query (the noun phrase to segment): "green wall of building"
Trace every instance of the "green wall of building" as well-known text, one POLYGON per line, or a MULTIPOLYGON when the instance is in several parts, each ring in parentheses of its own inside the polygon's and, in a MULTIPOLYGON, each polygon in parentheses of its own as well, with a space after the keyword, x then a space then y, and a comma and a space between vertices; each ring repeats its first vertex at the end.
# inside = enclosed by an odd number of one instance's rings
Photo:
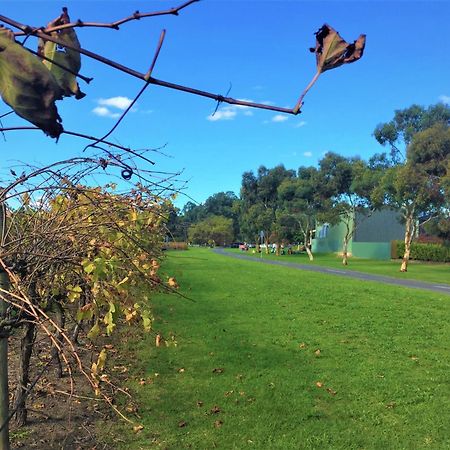
POLYGON ((390 242, 353 242, 353 250, 352 254, 356 257, 373 259, 386 260, 391 259, 391 246, 390 242))

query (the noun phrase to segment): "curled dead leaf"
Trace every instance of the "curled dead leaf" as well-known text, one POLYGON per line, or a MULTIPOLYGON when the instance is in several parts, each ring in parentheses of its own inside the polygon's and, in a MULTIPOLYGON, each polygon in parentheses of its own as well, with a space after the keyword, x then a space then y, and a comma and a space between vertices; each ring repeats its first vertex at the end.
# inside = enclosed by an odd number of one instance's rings
POLYGON ((133 427, 133 429, 134 433, 138 433, 144 429, 144 426, 140 424, 133 427))
POLYGON ((317 383, 316 381, 316 386, 319 388, 321 388, 325 385, 323 383, 318 381, 317 383))
POLYGON ((324 24, 316 33, 316 47, 309 50, 316 54, 317 71, 321 73, 331 69, 336 68, 344 64, 354 62, 361 58, 363 54, 365 46, 366 36, 362 34, 352 43, 348 43, 341 37, 337 31, 327 24, 324 24))
POLYGON ((178 423, 178 427, 182 428, 187 426, 187 422, 183 420, 178 423))
POLYGON ((214 423, 214 427, 216 428, 220 428, 223 424, 223 421, 219 420, 216 420, 214 423))
POLYGON ((214 368, 212 371, 213 373, 220 374, 224 372, 224 368, 214 368))
POLYGON ((327 388, 326 391, 331 395, 335 396, 337 393, 337 392, 330 388, 327 388))
POLYGON ((215 405, 214 406, 210 411, 211 414, 217 414, 221 412, 221 408, 219 406, 215 405))

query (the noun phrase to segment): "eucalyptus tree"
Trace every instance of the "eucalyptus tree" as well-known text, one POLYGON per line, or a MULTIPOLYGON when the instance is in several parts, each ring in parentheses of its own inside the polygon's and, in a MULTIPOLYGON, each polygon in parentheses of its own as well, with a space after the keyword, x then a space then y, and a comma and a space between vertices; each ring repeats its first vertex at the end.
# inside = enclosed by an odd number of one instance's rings
POLYGON ((358 225, 370 212, 374 208, 370 197, 376 183, 376 173, 369 167, 367 163, 358 157, 345 157, 329 151, 319 163, 319 194, 323 202, 327 202, 329 206, 323 210, 322 217, 328 222, 335 224, 340 223, 344 225, 344 233, 342 247, 342 261, 344 265, 348 265, 348 247, 358 225))
MULTIPOLYGON (((300 236, 310 260, 313 260, 311 240, 313 232, 322 212, 326 210, 327 199, 319 196, 319 173, 317 169, 313 167, 300 167, 298 171, 297 177, 285 179, 279 187, 278 191, 281 207, 285 215, 291 218, 291 226, 295 229, 297 236, 300 236)), ((283 220, 287 223, 287 218, 283 220)))
POLYGON ((252 172, 245 172, 242 177, 241 198, 241 206, 240 223, 242 231, 249 237, 254 238, 258 241, 261 231, 263 232, 266 248, 268 252, 269 236, 276 231, 277 211, 280 206, 278 195, 278 188, 285 179, 293 178, 295 175, 295 171, 286 169, 283 165, 279 165, 271 169, 267 169, 264 165, 259 167, 256 175, 252 172))
POLYGON ((448 165, 448 156, 444 156, 445 151, 446 133, 450 124, 450 107, 441 103, 425 108, 421 106, 415 105, 405 109, 395 111, 394 118, 389 122, 378 125, 373 133, 379 144, 390 147, 391 167, 387 170, 375 192, 374 198, 378 203, 387 205, 397 208, 401 211, 405 225, 405 250, 400 270, 406 272, 410 255, 411 243, 420 224, 432 220, 445 211, 445 199, 449 197, 442 194, 445 187, 445 175, 448 165), (430 167, 437 164, 441 165, 439 170, 430 171, 430 167))

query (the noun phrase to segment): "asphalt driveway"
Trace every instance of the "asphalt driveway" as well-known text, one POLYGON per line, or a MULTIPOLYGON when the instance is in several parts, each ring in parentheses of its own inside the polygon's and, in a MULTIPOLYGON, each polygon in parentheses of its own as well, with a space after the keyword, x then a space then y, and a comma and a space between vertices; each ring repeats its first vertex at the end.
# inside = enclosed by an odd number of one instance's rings
POLYGON ((357 279, 364 281, 369 281, 406 287, 417 289, 421 289, 450 295, 450 285, 411 280, 404 280, 380 275, 370 274, 354 271, 342 270, 320 266, 314 266, 295 263, 291 262, 271 260, 262 258, 229 252, 222 248, 216 248, 212 251, 216 253, 233 258, 248 260, 264 264, 284 266, 300 270, 323 273, 325 274, 350 278, 357 279))

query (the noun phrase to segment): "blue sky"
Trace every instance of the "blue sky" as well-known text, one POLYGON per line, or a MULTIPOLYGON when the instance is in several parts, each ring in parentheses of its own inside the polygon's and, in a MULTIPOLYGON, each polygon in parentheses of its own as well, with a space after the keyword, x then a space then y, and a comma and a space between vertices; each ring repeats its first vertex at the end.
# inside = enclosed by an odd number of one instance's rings
MULTIPOLYGON (((316 164, 327 150, 366 158, 382 149, 371 135, 376 125, 391 118, 395 109, 405 108, 414 103, 425 105, 450 101, 450 36, 448 32, 450 17, 450 2, 442 1, 239 1, 203 0, 182 11, 179 16, 152 18, 125 24, 120 31, 83 28, 78 33, 82 46, 145 73, 152 59, 161 29, 167 29, 167 34, 153 77, 225 95, 231 85, 229 96, 291 108, 315 72, 315 57, 307 50, 315 44, 314 32, 324 23, 330 24, 348 41, 354 41, 362 32, 368 36, 365 53, 361 61, 324 73, 306 97, 302 113, 296 117, 265 111, 221 105, 213 118, 216 103, 207 99, 151 85, 111 138, 133 148, 156 148, 166 144, 163 155, 151 155, 157 163, 155 170, 171 172, 184 171, 179 178, 189 182, 185 193, 200 203, 216 191, 239 191, 242 173, 262 165, 272 167, 281 163, 290 168, 316 164)), ((66 99, 58 105, 65 129, 100 136, 114 124, 115 118, 142 87, 142 82, 83 57, 82 75, 95 77, 90 85, 80 84, 87 95, 83 100, 66 99)), ((3 0, 1 14, 31 25, 44 25, 59 14, 61 6, 67 6, 72 19, 108 22, 127 16, 135 10, 148 11, 168 8, 183 2, 117 1, 33 1, 3 0)), ((11 132, 0 143, 2 170, 18 161, 45 163, 80 154, 86 142, 65 136, 57 143, 39 132, 11 132)), ((3 126, 26 125, 21 119, 10 116, 3 119, 3 126)), ((189 199, 180 195, 175 204, 181 206, 189 199)), ((3 103, 0 114, 9 110, 3 103)), ((30 48, 36 44, 30 39, 30 48)))

